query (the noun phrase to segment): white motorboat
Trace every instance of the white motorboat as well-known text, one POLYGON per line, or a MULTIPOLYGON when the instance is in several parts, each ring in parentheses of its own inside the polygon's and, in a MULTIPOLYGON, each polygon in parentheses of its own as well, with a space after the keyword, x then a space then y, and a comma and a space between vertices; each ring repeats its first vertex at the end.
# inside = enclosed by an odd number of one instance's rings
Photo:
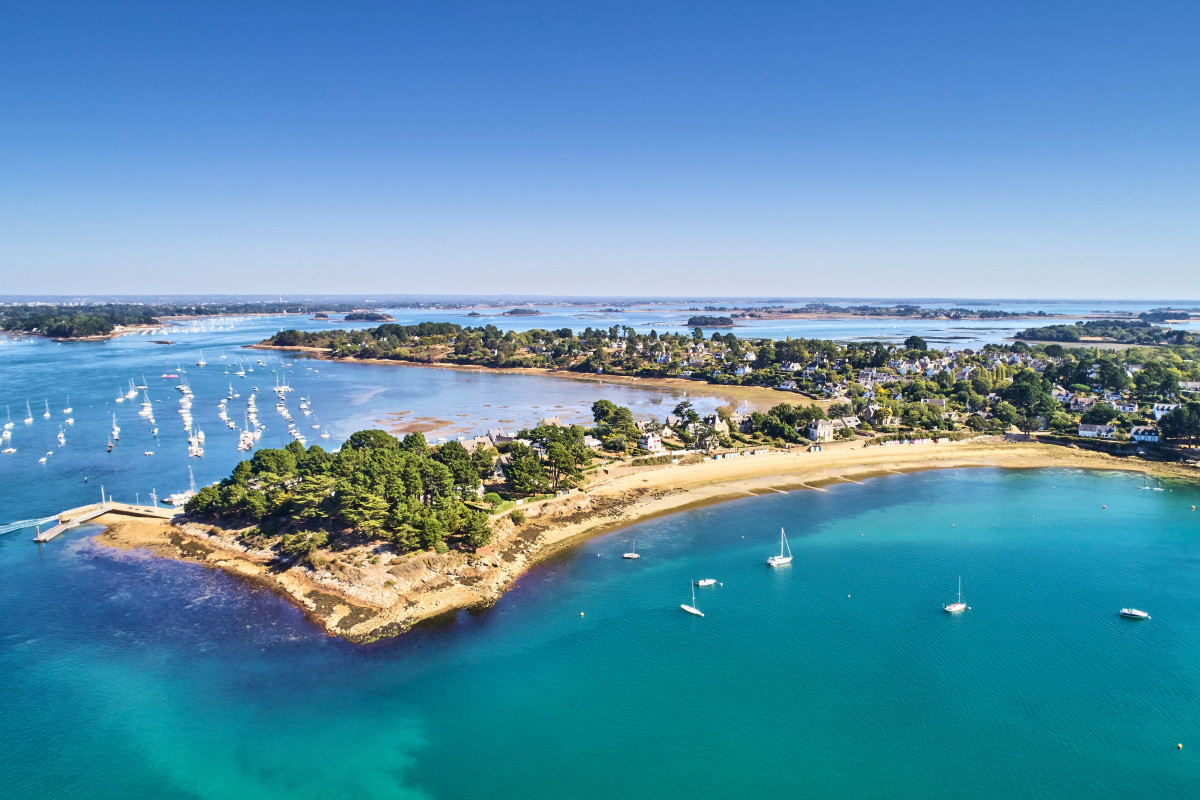
POLYGON ((789 564, 793 559, 783 527, 781 529, 781 539, 780 554, 777 556, 772 556, 768 558, 766 563, 770 566, 774 567, 789 564))
POLYGON ((1151 618, 1148 613, 1134 608, 1124 608, 1120 610, 1120 616, 1127 618, 1143 620, 1150 620, 1151 618))
POLYGON ((958 600, 954 603, 943 606, 944 611, 953 614, 961 613, 968 608, 961 598, 961 576, 959 576, 958 583, 958 600))
POLYGON ((695 606, 695 585, 693 584, 691 588, 692 590, 692 605, 681 604, 680 608, 688 613, 702 617, 706 616, 695 606))
POLYGON ((696 585, 702 587, 714 585, 717 581, 714 579, 702 579, 697 581, 696 585))

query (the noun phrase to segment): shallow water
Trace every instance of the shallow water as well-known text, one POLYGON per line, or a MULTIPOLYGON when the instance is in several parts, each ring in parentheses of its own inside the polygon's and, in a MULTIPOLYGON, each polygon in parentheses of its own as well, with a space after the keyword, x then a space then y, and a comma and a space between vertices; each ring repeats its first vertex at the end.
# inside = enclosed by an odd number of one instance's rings
POLYGON ((1197 490, 1169 482, 1167 492, 1139 491, 1136 477, 1068 471, 961 470, 890 476, 813 491, 750 498, 663 517, 593 539, 530 572, 497 604, 374 646, 358 647, 324 637, 283 600, 199 566, 102 551, 78 531, 38 550, 23 537, 0 536, 0 669, 7 678, 0 724, 6 751, 0 794, 7 797, 660 797, 681 795, 891 797, 1194 797, 1200 729, 1200 521, 1197 490), (762 563, 777 545, 779 526, 787 526, 795 562, 774 571, 762 563), (690 581, 703 576, 724 584, 696 590, 703 619, 685 615, 690 581), (970 611, 955 618, 942 613, 960 574, 970 611), (1151 611, 1150 622, 1123 621, 1115 612, 1128 604, 1151 611), (641 560, 619 558, 635 537, 641 560))

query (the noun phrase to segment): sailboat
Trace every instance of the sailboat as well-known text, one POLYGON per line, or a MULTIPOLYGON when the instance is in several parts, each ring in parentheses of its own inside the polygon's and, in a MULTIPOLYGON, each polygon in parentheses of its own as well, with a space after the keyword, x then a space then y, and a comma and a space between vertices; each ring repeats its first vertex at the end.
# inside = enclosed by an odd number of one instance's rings
POLYGON ((4 426, 4 430, 11 430, 14 424, 11 419, 11 412, 10 407, 6 406, 6 412, 7 420, 4 426))
POLYGON ((33 423, 33 419, 31 411, 28 400, 27 401, 27 417, 23 420, 24 424, 29 425, 33 423))
POLYGON ((203 355, 203 351, 201 349, 200 354, 200 359, 196 362, 196 366, 203 367, 207 365, 207 361, 205 360, 203 355))
POLYGON ((640 558, 640 555, 636 553, 636 540, 633 543, 632 551, 627 553, 623 553, 623 558, 628 559, 636 559, 640 558))
POLYGON ((943 606, 944 611, 953 614, 961 613, 968 608, 961 598, 961 576, 959 576, 958 583, 958 597, 957 602, 943 606))
POLYGON ((692 599, 692 605, 681 604, 680 608, 688 613, 702 617, 706 616, 695 606, 695 585, 691 583, 692 599))
POLYGON ((768 558, 766 563, 770 566, 774 567, 789 564, 793 559, 783 527, 781 529, 781 537, 780 554, 777 556, 772 556, 768 558))
POLYGON ((67 402, 66 406, 62 410, 63 413, 69 415, 72 413, 73 409, 71 406, 69 399, 69 395, 67 395, 67 402))
POLYGON ((48 403, 48 398, 45 401, 45 410, 43 416, 44 419, 50 419, 51 414, 48 403))

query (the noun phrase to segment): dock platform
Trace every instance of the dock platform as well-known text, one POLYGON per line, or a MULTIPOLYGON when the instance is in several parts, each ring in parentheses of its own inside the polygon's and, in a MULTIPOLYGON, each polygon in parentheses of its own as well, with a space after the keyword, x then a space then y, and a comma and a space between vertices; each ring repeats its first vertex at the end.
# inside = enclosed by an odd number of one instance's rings
POLYGON ((109 501, 62 511, 58 516, 58 524, 39 533, 34 537, 34 541, 40 543, 48 542, 70 529, 86 523, 106 514, 116 514, 126 516, 169 520, 182 513, 183 509, 135 505, 109 501))

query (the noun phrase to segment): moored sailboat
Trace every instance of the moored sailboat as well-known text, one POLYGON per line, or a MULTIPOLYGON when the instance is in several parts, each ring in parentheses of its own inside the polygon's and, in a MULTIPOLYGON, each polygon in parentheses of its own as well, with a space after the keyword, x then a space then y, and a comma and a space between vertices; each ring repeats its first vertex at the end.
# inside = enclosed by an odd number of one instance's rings
POLYGON ((783 527, 781 529, 781 537, 780 554, 776 556, 774 555, 768 558, 766 563, 773 567, 788 564, 793 560, 783 527))
POLYGON ((961 598, 961 576, 959 576, 958 583, 958 591, 957 602, 943 606, 944 611, 953 614, 961 613, 968 608, 961 598))

